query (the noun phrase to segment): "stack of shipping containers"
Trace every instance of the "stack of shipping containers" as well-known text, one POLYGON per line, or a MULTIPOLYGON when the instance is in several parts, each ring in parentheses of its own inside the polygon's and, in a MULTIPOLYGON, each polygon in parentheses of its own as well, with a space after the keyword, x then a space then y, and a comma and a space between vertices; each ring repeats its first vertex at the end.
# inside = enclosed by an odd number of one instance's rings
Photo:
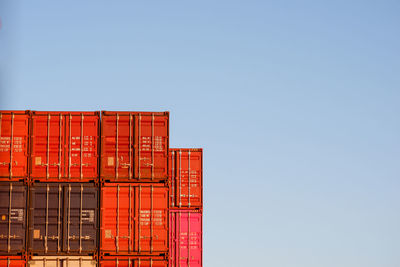
POLYGON ((169 113, 139 112, 102 112, 101 133, 101 160, 100 177, 101 181, 100 222, 100 266, 119 266, 168 267, 168 254, 169 250, 168 235, 168 162, 169 136, 169 113))
POLYGON ((10 266, 15 267, 20 266, 24 266, 26 261, 26 211, 26 204, 28 192, 27 186, 28 176, 29 132, 29 111, 1 111, 0 114, 0 266, 10 266))
POLYGON ((202 267, 202 214, 203 210, 202 183, 202 149, 170 149, 169 157, 170 187, 170 253, 169 258, 170 266, 191 267, 202 267))
POLYGON ((0 111, 0 266, 87 267, 95 266, 146 267, 202 266, 202 149, 169 149, 169 112, 105 112, 70 112, 0 111))
POLYGON ((67 264, 71 266, 96 266, 96 260, 98 244, 98 164, 99 156, 98 152, 100 117, 99 112, 39 112, 31 111, 30 132, 29 181, 27 258, 29 266, 63 266, 67 264))

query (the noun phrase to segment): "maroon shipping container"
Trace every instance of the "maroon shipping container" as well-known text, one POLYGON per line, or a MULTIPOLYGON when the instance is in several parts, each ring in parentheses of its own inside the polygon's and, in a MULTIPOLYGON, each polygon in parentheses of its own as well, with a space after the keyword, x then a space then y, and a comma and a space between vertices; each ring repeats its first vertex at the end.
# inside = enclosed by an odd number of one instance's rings
POLYGON ((28 153, 29 145, 28 147, 29 139, 29 111, 0 111, 0 180, 22 180, 28 176, 28 153))
POLYGON ((197 208, 201 209, 203 204, 202 201, 202 149, 170 149, 169 169, 170 173, 170 208, 197 208))
POLYGON ((33 111, 31 119, 31 145, 30 168, 30 178, 35 181, 60 182, 86 182, 98 179, 98 148, 99 126, 99 112, 47 112, 33 111))
POLYGON ((168 267, 168 260, 167 260, 162 257, 136 256, 109 256, 102 258, 100 261, 100 267, 168 267))
POLYGON ((202 212, 197 210, 170 210, 170 256, 170 267, 202 267, 202 212))
POLYGON ((3 181, 0 185, 0 255, 15 255, 23 253, 25 250, 26 230, 26 213, 27 187, 23 183, 13 182, 7 183, 3 181))
POLYGON ((158 255, 168 253, 168 187, 161 184, 136 184, 126 183, 116 184, 106 183, 101 189, 101 204, 100 251, 105 255, 158 255))
POLYGON ((141 182, 160 180, 166 180, 168 176, 168 159, 169 137, 169 112, 114 112, 102 111, 101 134, 101 169, 100 174, 102 179, 117 182, 132 181, 141 182))
POLYGON ((32 255, 92 255, 97 252, 98 238, 98 188, 90 183, 35 183, 30 188, 29 207, 29 228, 28 232, 29 238, 28 248, 32 255))
POLYGON ((26 262, 24 257, 22 256, 0 256, 0 267, 24 267, 26 266, 26 262))

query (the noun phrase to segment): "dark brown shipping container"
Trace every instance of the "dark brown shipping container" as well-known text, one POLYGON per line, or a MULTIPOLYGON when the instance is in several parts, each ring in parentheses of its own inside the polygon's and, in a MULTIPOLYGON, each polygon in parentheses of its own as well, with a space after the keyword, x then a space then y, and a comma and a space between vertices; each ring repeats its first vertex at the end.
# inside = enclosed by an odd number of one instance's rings
POLYGON ((101 166, 100 175, 103 180, 109 180, 112 182, 151 182, 157 180, 166 180, 168 177, 168 160, 169 138, 169 112, 113 112, 103 111, 101 121, 101 166))
POLYGON ((24 256, 0 256, 0 267, 24 267, 26 266, 26 262, 24 256))
POLYGON ((98 236, 97 232, 98 228, 98 188, 89 183, 37 183, 30 187, 30 197, 29 202, 30 206, 29 217, 29 250, 35 255, 57 255, 78 253, 81 255, 90 255, 97 251, 98 236))
POLYGON ((88 182, 98 179, 98 146, 100 112, 50 112, 32 111, 31 122, 31 133, 30 178, 34 181, 57 182, 88 182))
POLYGON ((186 209, 189 208, 202 209, 203 204, 202 199, 202 185, 203 187, 202 178, 202 148, 176 148, 174 149, 170 149, 169 164, 170 179, 169 183, 170 187, 170 208, 182 208, 186 209))
POLYGON ((123 183, 106 183, 101 189, 101 222, 100 233, 101 237, 100 248, 101 253, 105 255, 160 255, 168 252, 168 187, 159 183, 148 184, 150 183, 139 184, 123 183))
POLYGON ((100 261, 100 267, 168 267, 168 261, 165 259, 161 257, 137 256, 109 256, 102 258, 100 261))
POLYGON ((0 254, 15 255, 24 252, 25 248, 26 232, 26 205, 27 187, 21 183, 14 182, 6 183, 0 183, 0 254))
POLYGON ((29 121, 30 111, 0 111, 0 180, 11 180, 16 181, 25 179, 28 175, 28 171, 29 131, 29 121))

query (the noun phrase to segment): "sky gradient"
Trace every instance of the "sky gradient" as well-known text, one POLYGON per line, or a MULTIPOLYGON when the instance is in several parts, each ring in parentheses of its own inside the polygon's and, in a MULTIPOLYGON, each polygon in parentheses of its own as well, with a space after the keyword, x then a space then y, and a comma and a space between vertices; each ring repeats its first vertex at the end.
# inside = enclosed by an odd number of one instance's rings
POLYGON ((0 109, 65 110, 140 110, 171 111, 170 147, 204 147, 204 267, 260 266, 291 267, 400 267, 400 31, 400 1, 265 1, 248 0, 158 1, 66 1, 57 4, 53 1, 0 1, 0 109))

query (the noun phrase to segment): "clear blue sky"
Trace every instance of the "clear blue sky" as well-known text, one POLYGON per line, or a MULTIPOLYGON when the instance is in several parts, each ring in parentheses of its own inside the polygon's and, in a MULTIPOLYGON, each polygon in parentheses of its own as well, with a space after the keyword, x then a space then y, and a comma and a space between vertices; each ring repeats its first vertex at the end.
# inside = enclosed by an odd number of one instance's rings
POLYGON ((204 0, 200 1, 63 1, 0 1, 0 15, 2 22, 0 33, 0 109, 72 110, 169 110, 171 114, 171 147, 204 147, 204 194, 205 198, 204 235, 204 267, 260 266, 293 267, 400 267, 400 1, 307 1, 204 0))

